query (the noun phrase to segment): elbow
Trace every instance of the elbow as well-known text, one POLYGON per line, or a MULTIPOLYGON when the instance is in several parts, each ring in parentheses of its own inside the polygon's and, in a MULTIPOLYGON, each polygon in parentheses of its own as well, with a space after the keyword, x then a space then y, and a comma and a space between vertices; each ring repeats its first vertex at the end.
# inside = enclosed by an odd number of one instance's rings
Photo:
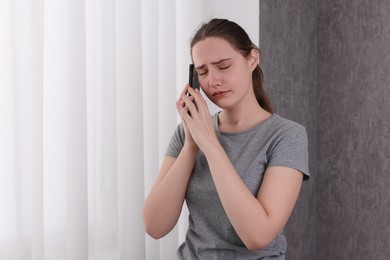
POLYGON ((252 242, 250 243, 246 243, 245 246, 246 246, 248 250, 252 251, 256 251, 262 249, 268 245, 269 244, 257 242, 252 242))
POLYGON ((252 251, 256 251, 264 248, 270 244, 275 238, 270 238, 272 237, 266 238, 261 238, 257 237, 246 241, 244 243, 248 250, 252 251))
POLYGON ((144 229, 147 234, 151 237, 157 240, 158 239, 162 238, 164 236, 161 231, 158 228, 157 229, 155 224, 153 224, 153 221, 149 219, 149 218, 144 215, 143 217, 144 229))
POLYGON ((248 232, 247 232, 245 236, 242 236, 242 240, 248 250, 253 251, 261 250, 262 249, 270 245, 278 236, 281 231, 281 228, 270 223, 269 222, 266 226, 260 229, 252 229, 248 232))
POLYGON ((173 228, 163 228, 163 225, 160 223, 146 224, 144 221, 144 229, 147 234, 154 239, 158 240, 158 239, 162 238, 168 234, 173 228))
POLYGON ((151 216, 153 214, 148 214, 144 208, 142 219, 143 219, 144 227, 145 232, 151 237, 156 240, 161 238, 165 236, 167 233, 161 228, 163 225, 157 221, 156 220, 156 219, 151 216))
POLYGON ((157 227, 160 225, 155 225, 157 224, 152 222, 154 221, 150 220, 148 222, 148 218, 143 217, 145 218, 143 218, 144 225, 144 229, 147 234, 151 237, 157 240, 165 236, 165 233, 161 230, 162 229, 157 227))
POLYGON ((158 230, 156 229, 145 225, 145 231, 148 235, 154 239, 158 240, 159 239, 165 236, 165 234, 164 234, 158 230))

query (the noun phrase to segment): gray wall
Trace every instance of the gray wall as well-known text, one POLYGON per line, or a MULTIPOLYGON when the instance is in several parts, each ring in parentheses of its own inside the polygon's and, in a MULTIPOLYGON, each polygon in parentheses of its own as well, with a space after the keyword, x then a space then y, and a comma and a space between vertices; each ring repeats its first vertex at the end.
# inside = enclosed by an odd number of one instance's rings
POLYGON ((262 65, 264 70, 266 90, 276 105, 277 113, 301 123, 306 126, 310 142, 310 169, 312 176, 311 180, 305 183, 296 207, 286 229, 286 233, 289 244, 287 260, 364 259, 384 260, 389 258, 390 250, 390 1, 340 0, 328 1, 298 0, 294 1, 260 0, 260 46, 264 52, 262 65))

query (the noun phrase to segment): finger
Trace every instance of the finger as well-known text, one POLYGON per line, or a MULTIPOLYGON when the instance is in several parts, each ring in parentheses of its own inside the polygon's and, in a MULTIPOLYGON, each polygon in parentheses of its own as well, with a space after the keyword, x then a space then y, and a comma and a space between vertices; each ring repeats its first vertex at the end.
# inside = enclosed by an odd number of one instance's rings
POLYGON ((187 84, 183 89, 179 96, 179 98, 177 100, 178 103, 184 96, 187 96, 187 93, 189 85, 187 84))
POLYGON ((191 87, 189 87, 187 91, 192 95, 196 95, 197 94, 196 90, 198 90, 191 87))
POLYGON ((184 107, 180 105, 179 105, 177 106, 176 107, 178 112, 183 121, 187 124, 187 122, 191 119, 192 119, 188 112, 188 108, 186 106, 184 107))
POLYGON ((199 103, 198 99, 202 99, 202 98, 200 94, 201 93, 196 92, 195 89, 194 89, 190 87, 189 89, 188 87, 188 93, 190 94, 189 98, 190 96, 193 100, 195 104, 198 103, 199 103))
POLYGON ((202 114, 205 113, 209 113, 208 107, 206 102, 202 95, 198 89, 191 89, 193 88, 189 89, 189 92, 193 98, 195 104, 198 112, 202 114))
POLYGON ((186 84, 181 93, 181 96, 187 96, 188 89, 191 88, 189 84, 186 84))
POLYGON ((207 103, 205 99, 203 97, 199 89, 195 89, 195 93, 200 97, 200 100, 203 104, 204 105, 207 107, 207 103))
POLYGON ((192 117, 198 113, 197 107, 196 106, 194 102, 193 103, 194 98, 192 97, 184 97, 183 100, 185 103, 185 107, 187 107, 191 116, 192 117))
POLYGON ((181 97, 177 100, 176 105, 177 106, 185 107, 183 106, 185 106, 185 102, 184 101, 181 97))
POLYGON ((180 96, 178 100, 176 101, 176 105, 184 107, 185 106, 185 102, 184 99, 187 98, 191 100, 192 101, 193 101, 193 97, 189 96, 191 97, 184 96, 180 96))

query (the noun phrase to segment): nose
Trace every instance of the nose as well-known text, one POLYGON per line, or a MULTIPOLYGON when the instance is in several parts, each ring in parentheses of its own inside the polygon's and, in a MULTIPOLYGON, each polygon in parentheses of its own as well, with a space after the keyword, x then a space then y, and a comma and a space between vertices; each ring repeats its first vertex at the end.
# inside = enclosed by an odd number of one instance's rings
POLYGON ((214 87, 222 85, 221 84, 221 77, 220 73, 216 70, 211 70, 210 69, 208 77, 209 75, 208 82, 210 87, 214 87))

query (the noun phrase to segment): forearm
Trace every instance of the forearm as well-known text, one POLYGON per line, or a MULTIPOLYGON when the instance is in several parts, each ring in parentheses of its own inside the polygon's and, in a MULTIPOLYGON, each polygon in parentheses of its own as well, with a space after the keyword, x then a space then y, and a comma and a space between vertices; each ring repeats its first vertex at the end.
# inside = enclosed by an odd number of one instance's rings
POLYGON ((220 199, 227 215, 236 232, 244 243, 250 249, 256 249, 264 246, 274 239, 277 233, 271 224, 270 217, 263 206, 249 190, 236 171, 230 160, 223 149, 220 145, 215 145, 205 153, 216 188, 220 199))
POLYGON ((185 198, 186 190, 196 157, 197 150, 189 148, 185 146, 177 158, 167 172, 158 178, 144 204, 143 217, 146 230, 152 237, 157 238, 163 237, 165 235, 174 227, 180 215, 183 203, 185 198))

